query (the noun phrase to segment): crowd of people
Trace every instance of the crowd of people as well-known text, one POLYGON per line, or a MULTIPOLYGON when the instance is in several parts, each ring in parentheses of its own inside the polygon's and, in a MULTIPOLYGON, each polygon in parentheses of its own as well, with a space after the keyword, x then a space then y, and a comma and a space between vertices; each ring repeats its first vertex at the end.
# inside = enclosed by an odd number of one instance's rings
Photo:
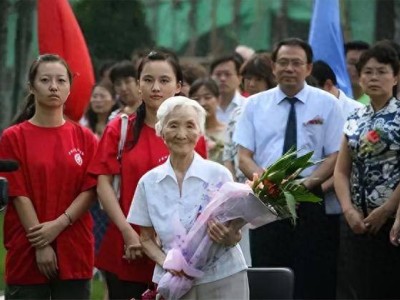
POLYGON ((348 42, 344 46, 353 95, 346 95, 338 86, 336 75, 326 61, 314 61, 312 46, 299 38, 290 38, 278 42, 272 51, 244 51, 242 47, 230 54, 215 58, 206 66, 193 62, 180 63, 179 58, 169 49, 151 49, 144 55, 134 55, 135 61, 124 60, 108 62, 102 67, 98 82, 93 87, 88 107, 79 124, 71 121, 62 113, 73 83, 73 77, 64 58, 54 54, 42 54, 31 65, 28 76, 28 95, 25 105, 11 126, 2 133, 0 141, 0 158, 19 161, 19 170, 2 174, 9 182, 9 201, 4 218, 4 244, 7 251, 5 275, 7 299, 90 299, 90 281, 96 269, 104 280, 105 299, 136 299, 156 297, 157 284, 165 273, 187 278, 192 277, 181 270, 169 269, 166 262, 176 235, 176 221, 187 233, 210 201, 209 195, 216 191, 226 182, 243 182, 260 173, 294 145, 298 156, 313 151, 312 160, 318 163, 299 174, 305 187, 323 199, 322 203, 301 202, 296 208, 298 217, 296 227, 286 218, 251 230, 241 221, 223 223, 213 220, 208 223, 208 235, 213 242, 227 248, 223 255, 213 258, 200 278, 192 278, 193 286, 182 299, 249 299, 249 290, 246 269, 250 267, 289 267, 295 274, 294 298, 302 299, 400 299, 397 281, 400 276, 400 164, 400 105, 398 101, 399 49, 392 41, 381 41, 371 46, 363 41, 348 42))

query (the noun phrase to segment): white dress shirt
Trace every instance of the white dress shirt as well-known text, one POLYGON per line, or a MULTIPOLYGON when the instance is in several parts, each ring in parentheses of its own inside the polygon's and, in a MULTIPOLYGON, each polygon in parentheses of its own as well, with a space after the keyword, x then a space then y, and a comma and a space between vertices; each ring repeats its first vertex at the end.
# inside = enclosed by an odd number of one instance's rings
MULTIPOLYGON (((343 91, 339 90, 339 97, 337 101, 343 113, 344 121, 357 109, 361 108, 366 106, 351 98, 347 97, 343 91)), ((324 198, 325 202, 325 210, 327 214, 341 214, 341 207, 339 202, 334 191, 331 191, 326 194, 324 198)), ((342 127, 345 126, 343 122, 342 127)))
MULTIPOLYGON (((286 96, 279 86, 257 94, 247 99, 247 103, 236 127, 233 140, 254 153, 253 159, 258 166, 265 168, 278 159, 282 154, 287 121, 290 108, 290 104, 285 98, 286 96)), ((309 86, 305 84, 303 89, 295 96, 299 100, 295 103, 297 127, 297 148, 300 155, 313 151, 312 161, 319 161, 325 157, 339 150, 344 120, 338 101, 334 96, 320 89, 309 86)), ((318 167, 314 166, 303 171, 302 176, 308 176, 318 167)))
MULTIPOLYGON (((356 109, 364 107, 365 105, 347 96, 346 95, 343 91, 339 90, 339 102, 338 100, 339 105, 342 110, 344 116, 344 120, 348 120, 347 119, 356 109)), ((344 122, 343 125, 344 127, 344 122)))
MULTIPOLYGON (((163 164, 146 173, 140 180, 127 218, 128 222, 147 227, 153 227, 160 238, 163 252, 166 253, 172 248, 178 234, 176 229, 182 224, 187 233, 193 225, 197 217, 211 199, 211 195, 218 190, 223 183, 233 181, 230 171, 220 164, 203 159, 195 152, 193 161, 186 173, 183 181, 181 195, 175 174, 169 159, 163 164)), ((195 281, 195 285, 215 281, 229 276, 248 268, 239 245, 231 248, 217 260, 203 269, 205 273, 203 277, 195 281)), ((153 276, 153 281, 158 283, 165 271, 157 264, 153 276)))
POLYGON ((231 116, 233 112, 237 107, 241 107, 245 102, 246 98, 241 95, 237 90, 234 97, 225 110, 223 110, 219 105, 217 108, 216 114, 219 121, 227 125, 231 119, 231 116))

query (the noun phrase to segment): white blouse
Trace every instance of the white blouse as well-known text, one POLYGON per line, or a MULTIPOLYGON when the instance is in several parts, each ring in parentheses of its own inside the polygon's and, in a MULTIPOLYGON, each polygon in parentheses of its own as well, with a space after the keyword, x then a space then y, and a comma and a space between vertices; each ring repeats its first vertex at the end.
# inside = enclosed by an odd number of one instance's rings
MULTIPOLYGON (((140 179, 127 219, 131 223, 146 227, 153 227, 160 238, 162 250, 166 253, 174 246, 174 242, 179 240, 180 228, 187 233, 193 225, 197 217, 208 203, 213 195, 224 183, 233 181, 231 173, 223 165, 204 159, 196 153, 191 164, 185 175, 182 186, 182 193, 180 194, 177 180, 169 159, 163 164, 151 170, 140 179)), ((230 276, 247 268, 240 246, 238 245, 229 249, 218 259, 205 267, 203 277, 195 281, 195 285, 215 281, 230 276)), ((153 281, 158 283, 165 271, 157 264, 153 276, 153 281)))

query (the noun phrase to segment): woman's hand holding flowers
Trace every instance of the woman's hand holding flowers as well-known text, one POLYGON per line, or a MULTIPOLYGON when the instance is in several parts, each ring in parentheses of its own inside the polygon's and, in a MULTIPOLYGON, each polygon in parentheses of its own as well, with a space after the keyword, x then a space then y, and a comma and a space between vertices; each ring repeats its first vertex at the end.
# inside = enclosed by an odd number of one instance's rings
POLYGON ((215 242, 223 245, 228 247, 236 245, 241 239, 241 233, 240 229, 233 221, 229 222, 225 225, 214 220, 210 220, 208 223, 208 229, 207 231, 210 238, 215 242))
POLYGON ((166 270, 174 276, 181 277, 185 277, 191 280, 195 279, 194 278, 186 274, 183 270, 179 271, 173 270, 166 270))

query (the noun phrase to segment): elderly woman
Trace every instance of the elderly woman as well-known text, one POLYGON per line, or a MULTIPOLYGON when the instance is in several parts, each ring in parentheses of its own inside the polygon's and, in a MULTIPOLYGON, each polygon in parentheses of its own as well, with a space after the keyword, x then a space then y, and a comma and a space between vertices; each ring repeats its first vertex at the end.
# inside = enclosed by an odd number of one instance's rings
MULTIPOLYGON (((153 169, 143 176, 139 182, 128 217, 128 222, 141 225, 140 236, 144 252, 157 263, 152 281, 158 283, 163 274, 169 271, 175 276, 187 276, 180 270, 164 270, 163 265, 168 251, 173 247, 176 225, 179 221, 188 233, 197 218, 209 201, 209 195, 217 190, 224 183, 232 180, 232 175, 226 168, 219 164, 202 158, 194 152, 194 148, 199 138, 204 132, 205 112, 198 102, 181 96, 176 96, 168 99, 162 103, 157 113, 158 122, 156 126, 156 133, 162 137, 170 152, 169 159, 163 164, 153 169), (161 241, 161 246, 155 241, 156 234, 161 241)), ((236 245, 241 237, 240 228, 243 224, 232 222, 228 224, 222 224, 213 220, 208 223, 208 234, 213 241, 227 247, 224 255, 212 261, 210 265, 206 266, 204 276, 194 282, 194 287, 182 298, 187 299, 245 299, 249 298, 246 265, 240 247, 236 245)))
POLYGON ((346 267, 343 272, 345 285, 340 290, 346 294, 337 296, 341 298, 376 299, 400 299, 400 290, 397 285, 400 277, 400 249, 393 247, 390 243, 388 238, 400 197, 400 166, 399 162, 400 152, 400 102, 392 95, 392 88, 397 82, 397 75, 399 71, 399 62, 395 50, 384 43, 379 43, 362 54, 357 67, 360 77, 360 83, 363 89, 371 99, 371 104, 351 114, 345 125, 343 140, 338 158, 334 176, 335 189, 341 204, 346 222, 342 229, 341 249, 342 265, 346 267))

